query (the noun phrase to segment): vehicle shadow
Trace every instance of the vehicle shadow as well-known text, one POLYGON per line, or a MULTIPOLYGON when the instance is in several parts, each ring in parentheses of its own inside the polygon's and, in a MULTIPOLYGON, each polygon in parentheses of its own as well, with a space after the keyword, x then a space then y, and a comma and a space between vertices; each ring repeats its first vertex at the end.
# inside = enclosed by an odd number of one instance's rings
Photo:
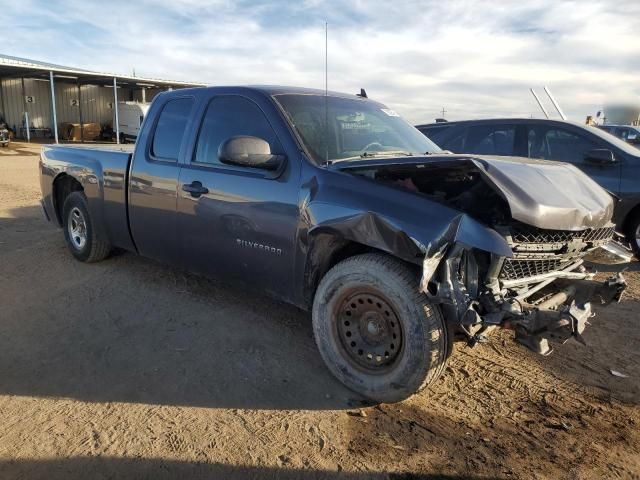
MULTIPOLYGON (((230 408, 271 409, 346 409, 369 404, 335 380, 325 367, 314 342, 309 314, 289 305, 268 298, 252 290, 208 279, 128 253, 120 253, 99 264, 83 264, 72 259, 64 244, 61 231, 42 221, 39 206, 12 210, 10 217, 0 218, 0 394, 71 397, 87 401, 107 402, 111 401, 230 408)), ((625 299, 621 304, 602 309, 585 334, 588 348, 571 341, 557 348, 553 356, 543 359, 510 342, 507 347, 515 356, 524 355, 561 378, 580 384, 589 384, 625 401, 639 402, 639 382, 613 377, 608 368, 624 371, 638 379, 638 355, 620 346, 624 338, 638 345, 638 333, 631 322, 619 322, 617 318, 634 318, 639 301, 625 299)))
POLYGON ((12 210, 9 217, 0 218, 0 394, 71 397, 87 401, 107 402, 111 401, 232 408, 271 409, 346 409, 368 403, 337 382, 325 367, 314 342, 309 314, 289 305, 271 299, 249 289, 214 281, 128 253, 119 253, 98 264, 85 264, 75 261, 67 250, 60 230, 43 221, 37 206, 12 210))
POLYGON ((437 474, 389 473, 380 472, 352 473, 322 470, 240 466, 229 465, 218 463, 192 462, 154 458, 123 458, 99 456, 100 457, 74 457, 65 459, 0 461, 0 475, 4 478, 21 478, 54 480, 59 479, 64 480, 100 478, 135 479, 151 479, 156 480, 180 478, 193 479, 214 479, 237 480, 264 479, 297 479, 330 480, 334 479, 357 480, 456 480, 479 478, 470 476, 454 476, 437 474))

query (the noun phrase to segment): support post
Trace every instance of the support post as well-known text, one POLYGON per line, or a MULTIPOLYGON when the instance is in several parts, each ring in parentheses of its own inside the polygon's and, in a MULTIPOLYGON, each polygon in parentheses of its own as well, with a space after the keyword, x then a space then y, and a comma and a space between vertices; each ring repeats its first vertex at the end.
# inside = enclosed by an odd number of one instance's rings
POLYGON ((52 71, 49 72, 50 82, 51 96, 52 116, 54 135, 56 145, 59 143, 58 132, 57 117, 56 102, 55 93, 54 76, 52 71))
POLYGON ((119 119, 118 104, 117 85, 117 81, 115 76, 113 79, 113 85, 114 107, 114 113, 115 111, 114 119, 116 134, 116 143, 120 145, 120 140, 119 119))
POLYGON ((27 141, 30 142, 30 129, 28 113, 28 105, 26 99, 26 93, 25 86, 24 77, 21 77, 22 94, 23 100, 24 112, 23 116, 23 120, 25 123, 25 129, 27 141))
POLYGON ((142 103, 146 103, 146 87, 142 87, 141 91, 141 95, 142 103))
POLYGON ((29 118, 28 111, 25 110, 24 115, 24 119, 26 126, 26 132, 27 142, 31 143, 30 142, 30 135, 29 118))
POLYGON ((82 104, 81 87, 79 79, 77 82, 78 96, 78 103, 79 113, 80 127, 81 139, 81 143, 84 143, 83 119, 82 104))
POLYGON ((6 117, 7 113, 6 109, 4 96, 2 84, 2 78, 0 78, 0 106, 2 109, 2 114, 5 122, 8 122, 8 119, 6 117))

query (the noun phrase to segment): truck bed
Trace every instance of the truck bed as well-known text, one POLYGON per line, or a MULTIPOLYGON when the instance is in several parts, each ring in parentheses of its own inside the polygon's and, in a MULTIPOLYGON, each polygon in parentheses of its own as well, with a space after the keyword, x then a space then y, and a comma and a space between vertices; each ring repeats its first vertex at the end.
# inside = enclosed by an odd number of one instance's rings
POLYGON ((60 223, 58 216, 62 206, 58 204, 53 191, 55 182, 64 181, 64 175, 70 175, 79 180, 87 198, 92 217, 100 221, 95 224, 103 225, 107 236, 114 246, 131 249, 132 245, 127 222, 127 172, 133 152, 134 145, 99 144, 75 144, 71 145, 48 145, 43 147, 41 155, 41 185, 43 196, 43 205, 48 215, 60 223))

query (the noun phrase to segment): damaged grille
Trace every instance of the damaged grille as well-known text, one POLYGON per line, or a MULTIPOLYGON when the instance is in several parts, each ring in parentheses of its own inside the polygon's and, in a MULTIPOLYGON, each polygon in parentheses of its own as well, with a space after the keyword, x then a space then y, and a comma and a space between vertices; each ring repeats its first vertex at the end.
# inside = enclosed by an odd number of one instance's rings
POLYGON ((607 241, 613 237, 614 233, 614 226, 599 228, 589 229, 581 231, 572 231, 550 230, 539 229, 525 225, 519 225, 511 229, 511 234, 512 242, 515 244, 523 243, 528 244, 545 244, 566 243, 576 239, 581 239, 585 242, 607 241))
POLYGON ((546 230, 520 224, 516 224, 509 228, 506 235, 515 256, 505 259, 500 275, 501 280, 516 280, 545 274, 564 269, 584 256, 586 252, 609 241, 614 236, 614 225, 577 231, 546 230))
POLYGON ((563 262, 558 259, 541 259, 523 260, 507 259, 504 264, 502 269, 501 278, 508 280, 512 280, 530 277, 543 274, 554 271, 559 270, 564 266, 568 266, 571 262, 563 262))

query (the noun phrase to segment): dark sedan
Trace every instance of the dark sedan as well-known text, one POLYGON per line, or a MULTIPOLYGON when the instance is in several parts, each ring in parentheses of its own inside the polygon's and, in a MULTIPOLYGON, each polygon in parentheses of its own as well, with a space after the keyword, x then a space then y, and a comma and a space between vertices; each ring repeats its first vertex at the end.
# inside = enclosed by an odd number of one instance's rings
POLYGON ((640 253, 640 150, 625 142, 595 127, 564 121, 540 119, 487 119, 417 125, 416 128, 444 149, 457 153, 516 156, 561 161, 571 163, 579 167, 605 188, 619 197, 614 218, 619 230, 625 234, 636 252, 640 253))
POLYGON ((628 143, 633 144, 640 147, 640 127, 636 126, 626 125, 598 125, 598 129, 599 128, 619 138, 628 143))

